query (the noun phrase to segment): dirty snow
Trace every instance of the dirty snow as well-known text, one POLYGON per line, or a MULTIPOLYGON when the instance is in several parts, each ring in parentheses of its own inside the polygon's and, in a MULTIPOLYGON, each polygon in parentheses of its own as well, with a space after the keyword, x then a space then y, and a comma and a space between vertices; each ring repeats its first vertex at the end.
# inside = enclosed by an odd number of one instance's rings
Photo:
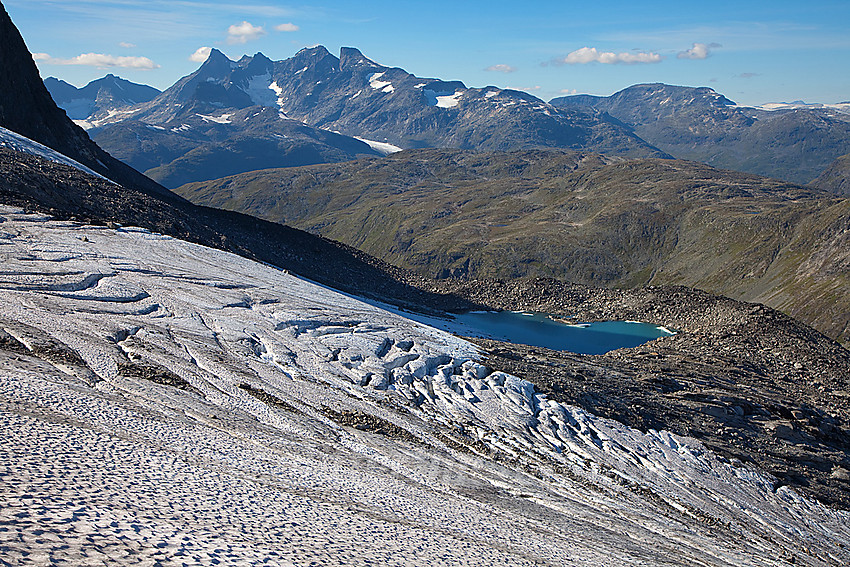
POLYGON ((749 565, 843 565, 850 562, 850 515, 821 506, 752 469, 720 460, 695 440, 653 431, 646 434, 547 399, 530 382, 480 366, 476 347, 458 338, 262 264, 139 229, 83 226, 0 207, 0 334, 8 348, 0 351, 0 547, 4 564, 279 565, 749 565), (361 420, 350 427, 341 416, 372 416, 384 434, 361 420), (143 379, 144 375, 181 385, 183 389, 143 379))

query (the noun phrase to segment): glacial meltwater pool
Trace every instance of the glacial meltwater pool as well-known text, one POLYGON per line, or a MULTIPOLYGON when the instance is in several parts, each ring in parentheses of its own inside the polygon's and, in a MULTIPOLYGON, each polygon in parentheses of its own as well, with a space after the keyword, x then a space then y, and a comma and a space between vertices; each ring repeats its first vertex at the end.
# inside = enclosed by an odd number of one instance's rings
POLYGON ((594 323, 581 323, 569 324, 553 320, 549 315, 543 313, 502 311, 498 312, 471 312, 454 315, 454 320, 443 320, 442 324, 435 320, 428 323, 460 335, 494 339, 504 341, 584 354, 601 354, 620 348, 635 347, 654 339, 675 334, 675 332, 658 325, 629 321, 613 321, 594 323))

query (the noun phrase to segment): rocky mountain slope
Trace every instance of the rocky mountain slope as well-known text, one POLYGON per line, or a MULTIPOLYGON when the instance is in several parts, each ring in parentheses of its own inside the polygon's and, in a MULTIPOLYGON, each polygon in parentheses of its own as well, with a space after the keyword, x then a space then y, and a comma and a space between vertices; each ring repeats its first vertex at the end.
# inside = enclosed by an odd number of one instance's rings
POLYGON ((661 152, 647 144, 617 122, 594 110, 560 110, 529 94, 492 87, 468 89, 462 82, 417 77, 399 68, 390 68, 370 60, 355 48, 342 48, 338 58, 321 46, 300 50, 291 58, 275 63, 271 77, 279 88, 278 103, 283 111, 312 125, 378 141, 385 141, 403 148, 430 147, 470 148, 492 150, 550 147, 582 149, 632 156, 662 156, 661 152))
POLYGON ((811 184, 811 186, 845 197, 850 197, 850 153, 838 158, 815 180, 811 184))
POLYGON ((845 105, 841 108, 774 105, 771 110, 739 106, 708 87, 685 87, 660 84, 642 84, 629 87, 608 97, 583 95, 560 97, 549 102, 557 107, 570 109, 592 108, 606 113, 633 128, 636 134, 650 143, 678 158, 705 162, 712 166, 759 174, 802 184, 812 181, 837 157, 850 152, 850 106, 845 105))
POLYGON ((95 80, 80 88, 53 77, 49 77, 43 81, 45 86, 58 106, 66 111, 69 117, 74 120, 84 120, 95 114, 107 114, 111 111, 116 111, 124 107, 152 100, 161 92, 157 88, 131 82, 107 73, 105 77, 95 80))
POLYGON ((847 242, 850 202, 826 193, 762 177, 715 169, 692 161, 614 159, 594 154, 555 152, 480 153, 443 150, 418 150, 398 153, 383 159, 301 169, 254 172, 213 182, 183 186, 176 192, 197 203, 245 212, 323 234, 430 277, 514 278, 524 276, 547 276, 593 285, 632 287, 650 284, 685 284, 743 300, 762 302, 798 317, 833 337, 850 343, 850 247, 847 242))

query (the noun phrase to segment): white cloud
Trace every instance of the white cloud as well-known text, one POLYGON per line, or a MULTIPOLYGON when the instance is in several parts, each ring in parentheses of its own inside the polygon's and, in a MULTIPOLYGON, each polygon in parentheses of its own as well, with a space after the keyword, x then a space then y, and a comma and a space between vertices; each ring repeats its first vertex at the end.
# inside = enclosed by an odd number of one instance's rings
POLYGON ((228 35, 227 40, 228 44, 243 44, 257 39, 268 34, 262 26, 255 26, 245 20, 242 23, 229 26, 227 31, 228 35))
POLYGON ((276 25, 274 29, 281 32, 294 32, 299 31, 300 27, 292 23, 282 23, 284 24, 276 25))
POLYGON ((573 95, 578 93, 577 89, 561 89, 558 93, 565 95, 573 95))
POLYGON ((511 73, 516 71, 516 68, 506 64, 498 64, 487 67, 483 70, 493 72, 511 73))
POLYGON ((33 56, 34 60, 53 65, 69 65, 90 66, 100 68, 106 68, 117 67, 141 70, 150 70, 161 67, 146 57, 113 56, 108 54, 88 53, 82 54, 70 59, 53 58, 49 54, 43 53, 35 53, 33 56))
POLYGON ((119 43, 119 46, 123 48, 127 48, 128 49, 137 47, 136 44, 131 43, 122 41, 122 42, 119 43))
POLYGON ((677 54, 677 58, 682 59, 705 59, 711 55, 711 49, 714 48, 721 47, 721 45, 716 43, 707 44, 703 43, 693 43, 692 48, 685 51, 682 51, 677 54))
POLYGON ((208 58, 210 54, 212 47, 205 46, 197 49, 189 58, 190 61, 201 63, 205 62, 208 58))
POLYGON ((659 63, 663 58, 658 54, 649 52, 623 52, 619 53, 609 52, 602 52, 594 48, 588 47, 584 47, 570 53, 565 57, 552 62, 559 65, 567 64, 571 65, 592 63, 596 62, 604 64, 618 64, 659 63))

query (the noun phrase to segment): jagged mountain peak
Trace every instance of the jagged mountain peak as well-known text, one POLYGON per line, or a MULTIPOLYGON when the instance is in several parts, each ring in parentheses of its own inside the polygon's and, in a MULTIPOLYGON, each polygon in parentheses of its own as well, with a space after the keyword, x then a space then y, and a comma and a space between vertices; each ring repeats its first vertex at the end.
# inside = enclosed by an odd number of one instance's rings
POLYGON ((340 69, 343 71, 347 71, 357 67, 382 68, 385 67, 364 56, 361 51, 353 47, 342 47, 340 50, 340 69))

